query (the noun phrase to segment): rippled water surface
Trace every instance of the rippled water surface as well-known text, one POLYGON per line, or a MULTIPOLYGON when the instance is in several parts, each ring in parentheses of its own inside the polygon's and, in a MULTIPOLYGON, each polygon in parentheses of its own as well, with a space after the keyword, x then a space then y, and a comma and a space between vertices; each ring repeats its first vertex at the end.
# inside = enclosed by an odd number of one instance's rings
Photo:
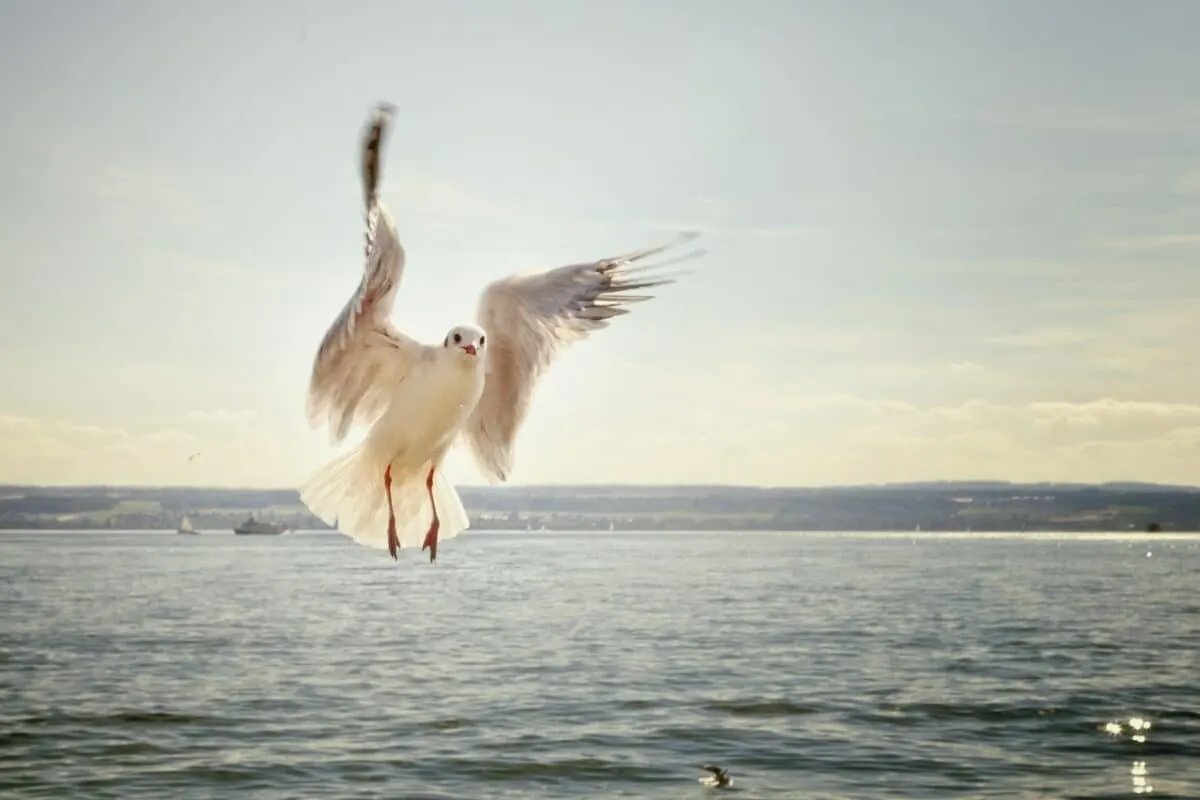
POLYGON ((682 798, 712 796, 697 780, 704 761, 725 765, 736 778, 730 796, 773 798, 1043 798, 1200 797, 1200 543, 1197 539, 820 536, 797 534, 468 534, 443 546, 436 566, 409 552, 399 563, 333 534, 261 537, 43 533, 0 535, 0 795, 7 797, 176 798, 511 797, 682 798))

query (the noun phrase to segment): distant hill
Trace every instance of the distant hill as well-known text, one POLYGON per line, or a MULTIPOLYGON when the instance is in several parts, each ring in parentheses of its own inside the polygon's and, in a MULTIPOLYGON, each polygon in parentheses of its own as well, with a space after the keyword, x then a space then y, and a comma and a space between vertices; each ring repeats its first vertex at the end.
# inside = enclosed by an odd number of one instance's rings
MULTIPOLYGON (((1127 482, 1092 485, 1069 483, 1010 483, 995 481, 950 481, 856 486, 819 487, 653 486, 615 485, 461 487, 460 492, 475 529, 633 530, 812 530, 1037 531, 1088 531, 1143 530, 1154 522, 1164 530, 1200 530, 1200 488, 1127 482)), ((303 507, 295 490, 186 487, 131 487, 109 486, 47 487, 0 485, 0 529, 174 529, 185 513, 199 530, 229 530, 252 513, 259 519, 284 522, 301 529, 326 528, 303 507)))

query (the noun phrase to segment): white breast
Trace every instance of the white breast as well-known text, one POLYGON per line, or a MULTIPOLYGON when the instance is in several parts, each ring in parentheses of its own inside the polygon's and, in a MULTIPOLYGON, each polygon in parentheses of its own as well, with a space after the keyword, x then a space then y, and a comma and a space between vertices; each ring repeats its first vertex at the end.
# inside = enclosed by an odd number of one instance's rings
POLYGON ((398 387, 388 410, 373 426, 369 438, 372 448, 385 460, 390 460, 397 469, 417 468, 431 457, 440 455, 449 445, 478 402, 483 390, 484 376, 482 359, 463 360, 457 353, 442 351, 434 358, 420 364, 398 387))

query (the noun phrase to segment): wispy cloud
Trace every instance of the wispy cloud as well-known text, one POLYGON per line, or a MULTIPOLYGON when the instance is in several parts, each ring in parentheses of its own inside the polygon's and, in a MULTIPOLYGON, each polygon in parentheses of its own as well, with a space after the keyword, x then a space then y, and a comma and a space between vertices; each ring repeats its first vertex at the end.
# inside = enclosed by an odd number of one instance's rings
POLYGON ((306 466, 307 451, 303 447, 289 446, 284 431, 243 424, 255 415, 244 411, 213 410, 190 413, 180 424, 137 432, 71 421, 40 419, 24 415, 0 414, 0 483, 27 483, 63 484, 86 483, 199 484, 216 482, 225 485, 279 486, 298 479, 317 462, 306 466), (187 459, 195 451, 200 451, 204 459, 187 459))
MULTIPOLYGON (((740 226, 736 225, 725 225, 701 222, 673 221, 654 221, 642 223, 638 226, 647 230, 660 231, 696 232, 709 237, 719 237, 735 239, 773 241, 787 241, 818 233, 819 229, 811 226, 799 225, 740 226)), ((629 225, 619 225, 608 226, 613 229, 629 229, 629 225)), ((598 227, 602 227, 601 223, 595 223, 598 227)))
POLYGON ((1144 136, 1148 134, 1174 134, 1191 136, 1200 124, 1200 109, 1188 104, 1139 104, 1135 102, 1119 107, 1109 104, 1025 101, 1016 103, 998 103, 986 110, 974 110, 965 116, 998 127, 1054 132, 1072 132, 1122 136, 1144 136))
POLYGON ((196 176, 181 164, 164 164, 119 153, 97 150, 95 142, 82 138, 77 129, 47 131, 46 124, 36 125, 27 117, 26 124, 10 132, 9 148, 22 157, 13 163, 24 180, 34 186, 55 187, 55 192, 80 193, 88 202, 89 211, 102 216, 110 224, 136 228, 144 232, 152 230, 152 224, 197 229, 209 219, 206 208, 188 187, 196 184, 196 176))
POLYGON ((57 420, 43 420, 22 415, 2 414, 0 420, 0 481, 14 483, 21 483, 31 479, 51 483, 70 483, 78 474, 73 467, 79 463, 79 459, 91 453, 100 453, 123 447, 131 438, 124 428, 105 428, 100 426, 57 420))
POLYGON ((123 427, 109 428, 88 424, 80 424, 67 421, 48 421, 26 416, 9 414, 0 414, 0 432, 8 435, 23 436, 28 434, 58 436, 97 442, 108 440, 127 439, 129 435, 128 431, 123 427))
POLYGON ((886 480, 887 470, 870 467, 871 460, 892 459, 905 464, 905 478, 973 475, 979 477, 1061 480, 1111 480, 1137 476, 1152 480, 1187 482, 1196 480, 1192 464, 1200 441, 1200 405, 1104 397, 1082 402, 1046 400, 1008 405, 977 399, 954 405, 920 406, 900 401, 826 396, 819 402, 853 411, 858 420, 847 420, 841 447, 830 456, 849 474, 877 474, 886 480), (1106 461, 1088 461, 1102 454, 1106 461))
POLYGON ((186 178, 174 172, 143 165, 109 163, 92 165, 90 172, 85 172, 81 185, 91 190, 99 202, 126 214, 138 216, 144 221, 148 216, 160 219, 164 217, 177 224, 198 225, 204 217, 203 206, 184 188, 187 184, 186 178))
POLYGON ((1101 397, 1086 401, 1041 400, 1022 403, 1004 404, 976 398, 958 404, 922 406, 904 401, 864 398, 848 394, 833 393, 795 399, 795 408, 850 408, 869 418, 885 417, 917 423, 992 425, 1000 423, 1011 426, 1066 424, 1091 427, 1133 424, 1164 427, 1165 432, 1184 424, 1193 425, 1200 419, 1200 404, 1174 403, 1151 400, 1123 400, 1111 397, 1101 397))
POLYGON ((1096 337, 1096 333, 1090 330, 1061 327, 1046 327, 1008 333, 986 338, 985 341, 990 344, 1016 348, 1057 348, 1078 345, 1093 341, 1096 337))
POLYGON ((1190 247, 1200 245, 1200 233, 1178 233, 1176 234, 1165 234, 1136 237, 1126 237, 1103 240, 1096 243, 1098 247, 1121 250, 1156 250, 1170 248, 1190 247))
POLYGON ((251 409, 215 409, 211 410, 191 410, 185 416, 188 421, 202 424, 217 425, 227 427, 240 427, 252 423, 257 416, 257 412, 251 409))

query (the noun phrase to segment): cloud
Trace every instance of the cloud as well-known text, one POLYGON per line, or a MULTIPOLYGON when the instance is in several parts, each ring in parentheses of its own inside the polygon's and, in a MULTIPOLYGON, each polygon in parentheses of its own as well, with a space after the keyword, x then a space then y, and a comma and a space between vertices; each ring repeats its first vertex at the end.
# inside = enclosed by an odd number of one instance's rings
POLYGON ((838 374, 846 377, 846 382, 860 387, 866 384, 876 387, 889 387, 921 385, 934 386, 943 391, 952 387, 977 387, 985 383, 993 383, 1000 378, 982 364, 968 360, 901 360, 877 358, 864 358, 860 356, 838 366, 838 374))
MULTIPOLYGON (((810 226, 798 225, 775 225, 753 226, 724 225, 696 222, 674 221, 676 222, 645 222, 636 227, 657 231, 693 231, 706 236, 771 241, 789 240, 818 233, 818 229, 810 226)), ((629 225, 614 225, 606 227, 617 229, 629 229, 629 225)), ((597 228, 606 228, 601 224, 597 224, 597 228)))
POLYGON ((1052 348, 1076 345, 1093 341, 1098 335, 1091 330, 1060 327, 1047 327, 1014 332, 986 338, 985 343, 1015 348, 1052 348))
POLYGON ((23 157, 14 160, 23 180, 37 186, 54 185, 81 194, 88 200, 89 213, 95 214, 107 225, 115 226, 123 231, 134 231, 143 236, 165 225, 186 230, 196 229, 209 219, 205 207, 187 187, 194 185, 195 177, 177 164, 155 163, 142 155, 124 156, 97 149, 96 141, 59 131, 54 135, 47 135, 45 123, 30 119, 27 114, 24 123, 14 128, 9 146, 23 157))
MULTIPOLYGON (((1182 483, 1196 482, 1195 464, 1200 462, 1200 404, 1108 395, 1077 401, 1051 397, 1009 404, 979 397, 952 403, 922 403, 903 398, 836 392, 812 394, 761 390, 761 378, 747 374, 727 385, 714 385, 702 375, 668 393, 672 378, 646 374, 637 392, 596 394, 569 386, 543 394, 519 437, 515 483, 619 481, 637 483, 704 482, 781 485, 853 483, 971 477, 1019 480, 1158 480, 1182 483)), ((0 415, 0 483, 112 483, 289 486, 336 454, 321 434, 261 424, 240 426, 253 416, 243 411, 215 409, 194 412, 163 428, 141 432, 68 421, 50 421, 15 415, 0 415)), ((456 453, 447 466, 454 481, 475 484, 481 480, 463 453, 456 453)))
POLYGON ((1182 287, 1178 299, 1157 301, 1150 307, 1136 296, 1094 307, 1049 313, 1078 317, 1081 324, 1040 327, 983 337, 977 341, 990 348, 985 359, 995 379, 989 383, 989 393, 1010 400, 1015 393, 1029 400, 1039 395, 1071 393, 1073 401, 1089 396, 1121 395, 1133 390, 1144 396, 1174 399, 1195 394, 1197 387, 1185 366, 1190 363, 1190 353, 1200 346, 1200 301, 1190 298, 1182 287))
POLYGON ((1200 418, 1200 405, 1149 401, 1122 401, 1106 397, 1083 403, 1072 403, 1057 401, 1043 401, 1026 404, 1025 411, 1033 415, 1037 421, 1044 421, 1047 417, 1079 424, 1100 425, 1108 421, 1147 417, 1165 420, 1195 419, 1200 418))
MULTIPOLYGON (((386 181, 381 190, 383 200, 399 219, 409 220, 409 225, 417 223, 424 229, 450 233, 474 230, 481 222, 511 224, 516 220, 533 225, 540 221, 548 225, 559 223, 551 206, 531 203, 526 199, 496 191, 482 182, 469 183, 432 171, 420 161, 407 159, 396 153, 387 171, 396 179, 386 181)), ((337 178, 331 190, 356 198, 361 190, 357 179, 344 176, 337 178)))
POLYGON ((435 217, 483 216, 494 213, 510 214, 515 210, 511 204, 503 202, 498 197, 480 189, 472 188, 427 174, 405 174, 406 178, 390 191, 384 191, 387 202, 398 208, 418 210, 424 215, 435 217))
POLYGON ((277 486, 296 481, 304 470, 317 464, 315 458, 310 465, 305 439, 280 430, 264 430, 244 425, 255 416, 252 412, 219 410, 192 412, 173 425, 140 432, 10 414, 0 414, 0 483, 87 484, 163 484, 277 486), (203 456, 190 462, 187 457, 198 450, 203 456))
POLYGON ((86 188, 107 206, 117 208, 121 213, 118 218, 126 214, 138 217, 143 222, 148 211, 155 218, 168 218, 173 222, 191 225, 199 224, 204 218, 203 207, 193 196, 181 187, 186 185, 180 176, 166 170, 143 165, 110 163, 94 165, 81 185, 86 188))
POLYGON ((1200 417, 1200 405, 1142 400, 1121 400, 1110 397, 1104 397, 1082 402, 1045 400, 1016 404, 999 404, 980 398, 953 405, 921 407, 912 403, 894 400, 865 398, 847 394, 833 393, 795 399, 796 408, 848 406, 874 412, 882 411, 897 411, 920 417, 964 420, 979 419, 990 416, 1015 414, 1036 418, 1055 415, 1091 422, 1104 419, 1121 419, 1140 416, 1159 418, 1185 418, 1200 417))
MULTIPOLYGON (((672 232, 699 232, 706 236, 769 241, 783 241, 822 233, 822 228, 786 221, 776 224, 733 224, 729 222, 731 209, 717 200, 684 203, 677 219, 623 218, 602 213, 574 213, 554 204, 497 192, 483 184, 459 182, 452 178, 431 172, 427 166, 415 161, 399 161, 389 171, 402 177, 383 189, 384 200, 398 214, 411 221, 419 220, 422 227, 445 232, 473 229, 483 220, 490 222, 501 220, 508 224, 519 221, 520 227, 553 229, 557 234, 632 232, 645 231, 652 237, 670 236, 672 232)), ((336 191, 351 193, 347 178, 337 178, 336 191)))
POLYGON ((1119 109, 1111 105, 1087 105, 1076 103, 1025 102, 993 105, 986 110, 973 110, 969 115, 974 119, 1002 127, 1059 132, 1072 132, 1119 136, 1142 137, 1149 135, 1176 134, 1190 137, 1200 122, 1196 110, 1186 105, 1143 105, 1140 109, 1124 105, 1119 109))
MULTIPOLYGON (((643 386, 647 393, 629 401, 618 397, 604 403, 603 426, 594 427, 577 421, 597 418, 598 410, 577 406, 557 414, 551 402, 541 404, 520 436, 515 477, 516 482, 568 482, 605 480, 652 483, 683 481, 770 485, 817 485, 956 478, 1096 481, 1134 479, 1187 483, 1197 481, 1195 466, 1200 455, 1200 405, 1103 396, 1077 402, 1052 398, 1003 404, 979 397, 957 403, 931 404, 834 392, 811 395, 761 392, 745 381, 728 388, 711 387, 707 403, 655 400, 659 387, 649 380, 643 386), (570 430, 570 449, 563 449, 563 430, 570 430)), ((475 483, 475 475, 462 471, 453 477, 475 483)))
POLYGON ((1174 247, 1183 247, 1200 245, 1200 234, 1169 234, 1119 238, 1104 240, 1097 243, 1098 247, 1109 249, 1134 250, 1155 250, 1174 247))
POLYGON ((257 412, 250 409, 231 410, 227 409, 215 409, 211 410, 193 410, 186 413, 185 419, 191 422, 207 425, 211 425, 241 427, 249 424, 255 420, 257 412))
POLYGON ((287 282, 285 276, 223 256, 210 257, 196 252, 187 252, 173 246, 160 247, 148 247, 145 262, 156 265, 156 270, 168 270, 188 279, 200 279, 227 287, 237 285, 242 292, 260 292, 285 286, 287 282))
POLYGON ((1181 431, 1200 426, 1200 405, 1144 400, 1122 400, 1107 396, 1081 402, 1043 400, 1012 404, 1001 404, 978 398, 951 405, 920 406, 904 401, 864 398, 840 393, 797 399, 796 410, 852 410, 855 416, 847 424, 848 435, 856 441, 951 441, 987 435, 1032 446, 1078 445, 1086 442, 1143 440, 1171 438, 1181 431))
POLYGON ((972 374, 984 371, 984 366, 970 361, 959 361, 944 365, 944 368, 951 373, 964 374, 972 374))
POLYGON ((130 434, 123 428, 106 428, 94 425, 73 423, 62 421, 46 422, 31 417, 8 414, 0 414, 0 436, 20 437, 32 434, 47 434, 96 442, 127 439, 130 434))
POLYGON ((90 452, 112 451, 121 447, 131 438, 124 428, 105 428, 100 426, 62 421, 47 421, 20 415, 0 414, 0 481, 17 483, 35 481, 62 483, 71 481, 63 476, 74 474, 71 468, 90 452))
POLYGON ((810 444, 825 455, 820 470, 793 458, 794 482, 803 482, 803 474, 820 475, 820 482, 850 482, 974 477, 1017 480, 1074 480, 1093 481, 1134 479, 1197 483, 1195 464, 1200 454, 1200 404, 1102 397, 1080 402, 1043 400, 1005 405, 978 398, 957 404, 921 406, 902 401, 833 395, 800 399, 796 412, 829 421, 820 438, 810 444))

